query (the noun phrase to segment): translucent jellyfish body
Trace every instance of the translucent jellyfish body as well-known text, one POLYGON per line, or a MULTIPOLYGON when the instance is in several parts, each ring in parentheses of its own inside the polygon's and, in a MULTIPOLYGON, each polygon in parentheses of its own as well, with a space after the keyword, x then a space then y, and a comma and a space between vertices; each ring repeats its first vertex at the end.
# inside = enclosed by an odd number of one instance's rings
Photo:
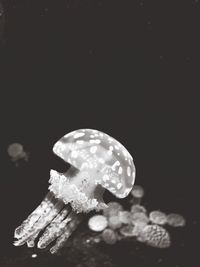
POLYGON ((140 232, 140 235, 141 241, 146 242, 146 244, 153 247, 162 248, 167 248, 171 245, 170 236, 166 229, 158 225, 146 225, 142 232, 140 232))
POLYGON ((128 211, 120 211, 118 217, 119 215, 119 219, 122 224, 131 224, 132 220, 132 213, 128 211))
POLYGON ((142 199, 144 195, 144 188, 143 190, 142 186, 139 185, 135 185, 132 190, 131 193, 133 197, 133 199, 131 201, 132 204, 140 204, 142 199))
POLYGON ((119 212, 123 210, 123 208, 121 204, 117 202, 110 202, 106 205, 108 206, 103 210, 103 214, 107 217, 115 216, 115 215, 117 216, 119 212))
POLYGON ((141 213, 139 212, 143 213, 146 213, 147 211, 145 207, 141 205, 137 204, 135 204, 131 206, 131 213, 134 213, 132 214, 137 213, 141 213))
POLYGON ((34 246, 36 240, 38 248, 44 248, 52 242, 56 241, 53 247, 50 249, 51 253, 56 253, 65 243, 81 221, 82 219, 82 213, 87 213, 93 210, 98 211, 107 207, 103 200, 103 194, 106 189, 110 191, 116 198, 123 198, 127 196, 132 189, 135 179, 135 168, 132 157, 123 145, 113 138, 106 134, 96 130, 86 129, 82 129, 71 132, 60 139, 53 147, 53 152, 59 157, 70 164, 71 166, 66 173, 60 173, 54 170, 50 170, 49 192, 39 206, 33 212, 15 231, 15 238, 17 238, 14 245, 19 246, 26 243, 30 246, 34 246))
POLYGON ((123 226, 120 230, 120 234, 125 238, 136 237, 138 234, 138 232, 135 226, 131 225, 125 225, 127 226, 123 226))
POLYGON ((116 232, 111 229, 105 229, 102 234, 102 238, 105 243, 112 245, 116 243, 118 239, 118 236, 116 232))
POLYGON ((122 223, 120 220, 119 216, 117 215, 112 215, 114 216, 110 216, 108 219, 108 224, 111 229, 115 230, 121 227, 122 223))
POLYGON ((148 216, 144 213, 142 212, 139 212, 132 214, 132 223, 135 225, 144 225, 148 224, 149 220, 148 216))
POLYGON ((149 213, 149 218, 152 223, 162 225, 166 224, 167 220, 167 215, 163 212, 156 210, 157 211, 153 211, 149 213))
POLYGON ((7 150, 9 157, 10 155, 11 160, 17 164, 19 160, 23 160, 22 159, 27 161, 28 159, 28 153, 25 152, 23 146, 21 144, 17 143, 14 143, 9 145, 7 150))
POLYGON ((185 218, 181 215, 180 214, 170 213, 172 214, 168 214, 167 217, 167 223, 171 226, 176 227, 180 227, 185 226, 186 222, 185 218))
POLYGON ((103 231, 108 225, 108 221, 106 217, 102 215, 95 215, 89 219, 88 224, 89 227, 92 231, 99 232, 103 231))

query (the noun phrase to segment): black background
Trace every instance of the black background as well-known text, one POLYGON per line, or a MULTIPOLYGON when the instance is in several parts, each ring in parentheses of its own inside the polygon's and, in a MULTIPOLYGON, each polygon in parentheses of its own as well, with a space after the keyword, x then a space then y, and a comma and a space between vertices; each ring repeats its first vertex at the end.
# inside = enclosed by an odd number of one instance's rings
MULTIPOLYGON (((2 257, 19 257, 15 249, 11 248, 13 230, 31 211, 42 199, 47 190, 50 168, 63 168, 52 152, 52 146, 63 135, 73 130, 81 128, 92 128, 106 132, 124 144, 133 156, 137 171, 136 184, 142 185, 146 191, 145 202, 149 209, 160 209, 166 212, 177 212, 183 214, 188 222, 184 231, 175 238, 177 244, 184 243, 182 248, 176 248, 171 253, 171 259, 165 266, 188 266, 194 257, 195 243, 199 221, 198 195, 199 165, 199 86, 200 48, 199 33, 200 3, 196 1, 95 1, 43 1, 11 1, 3 1, 5 21, 4 39, 1 45, 0 61, 1 71, 1 150, 2 159, 1 170, 1 247, 2 257), (28 163, 16 169, 7 156, 7 146, 14 142, 22 143, 26 150, 30 152, 30 159, 28 163)), ((137 266, 144 266, 138 259, 137 266)), ((22 264, 12 262, 13 266, 22 264)))

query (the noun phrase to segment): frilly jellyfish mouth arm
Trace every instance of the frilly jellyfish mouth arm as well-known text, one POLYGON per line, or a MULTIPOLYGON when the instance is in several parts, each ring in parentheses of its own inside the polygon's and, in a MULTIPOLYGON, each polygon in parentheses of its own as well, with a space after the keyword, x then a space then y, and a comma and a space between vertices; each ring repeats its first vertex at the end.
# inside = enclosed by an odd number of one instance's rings
POLYGON ((28 247, 33 247, 37 239, 37 247, 41 249, 46 247, 55 240, 54 246, 50 250, 51 253, 56 253, 65 243, 78 226, 82 219, 82 214, 94 210, 98 211, 107 207, 103 200, 103 194, 105 189, 109 190, 112 194, 118 198, 123 198, 127 196, 131 190, 133 186, 135 178, 135 168, 132 157, 122 144, 113 138, 103 133, 96 130, 82 129, 67 134, 56 143, 53 148, 53 153, 72 165, 66 173, 59 173, 54 170, 50 170, 49 192, 41 203, 15 231, 14 237, 17 239, 14 243, 15 246, 20 246, 27 243, 28 247))

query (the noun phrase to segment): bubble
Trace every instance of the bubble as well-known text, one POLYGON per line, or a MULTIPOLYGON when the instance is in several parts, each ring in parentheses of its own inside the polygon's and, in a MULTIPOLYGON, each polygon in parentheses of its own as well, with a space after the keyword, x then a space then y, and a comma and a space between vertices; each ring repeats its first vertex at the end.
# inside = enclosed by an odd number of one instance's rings
POLYGON ((148 224, 149 220, 148 216, 144 213, 142 212, 139 212, 132 214, 132 223, 135 225, 144 225, 148 224))
POLYGON ((29 155, 29 153, 26 153, 24 150, 22 145, 18 143, 13 143, 8 146, 7 152, 13 162, 15 162, 16 166, 17 166, 19 161, 22 159, 26 161, 28 161, 29 155))
POLYGON ((131 213, 136 213, 140 212, 145 213, 147 212, 145 207, 141 205, 137 204, 135 204, 131 206, 131 213))
POLYGON ((132 213, 128 211, 119 211, 119 219, 121 223, 126 224, 131 224, 132 220, 132 213))
POLYGON ((166 229, 158 225, 146 225, 142 232, 140 234, 142 240, 146 242, 146 244, 153 247, 162 248, 167 248, 171 245, 170 236, 166 229))
POLYGON ((137 228, 136 230, 135 226, 131 225, 125 225, 127 226, 123 226, 120 230, 120 234, 125 237, 136 237, 138 235, 137 228))
POLYGON ((181 215, 180 214, 170 213, 172 214, 168 214, 167 217, 167 223, 171 226, 176 227, 180 227, 185 226, 186 222, 185 218, 181 215))
POLYGON ((102 234, 102 238, 104 241, 106 243, 111 245, 116 243, 118 239, 117 234, 116 232, 111 229, 105 229, 102 234))
POLYGON ((96 215, 92 217, 91 217, 88 222, 88 225, 91 230, 96 232, 100 232, 104 230, 108 225, 108 222, 106 217, 102 215, 96 215))
POLYGON ((150 221, 155 224, 163 225, 166 224, 167 220, 167 216, 164 212, 158 211, 157 210, 155 211, 150 212, 149 217, 150 221))
POLYGON ((139 185, 135 185, 132 190, 131 193, 134 198, 142 198, 144 195, 144 188, 143 190, 142 186, 139 185))
POLYGON ((108 217, 118 215, 119 211, 122 211, 123 209, 122 205, 117 202, 109 202, 107 205, 109 206, 103 210, 103 212, 104 216, 108 217))
POLYGON ((8 151, 8 155, 12 158, 17 158, 22 156, 23 152, 23 146, 21 144, 17 143, 12 143, 14 144, 10 144, 7 151, 8 151))
POLYGON ((122 224, 122 222, 120 220, 119 216, 115 215, 108 218, 108 224, 110 228, 114 230, 120 228, 122 224))

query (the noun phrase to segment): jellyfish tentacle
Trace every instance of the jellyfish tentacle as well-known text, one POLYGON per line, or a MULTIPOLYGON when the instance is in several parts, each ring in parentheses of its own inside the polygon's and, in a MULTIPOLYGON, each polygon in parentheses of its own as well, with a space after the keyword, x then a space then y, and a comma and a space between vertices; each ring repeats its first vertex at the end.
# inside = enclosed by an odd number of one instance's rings
POLYGON ((51 246, 50 252, 53 254, 57 253, 58 250, 63 247, 67 240, 76 229, 82 220, 82 218, 83 218, 81 214, 78 214, 73 211, 72 211, 68 217, 67 219, 71 221, 61 230, 60 235, 56 241, 56 243, 52 248, 51 246))
POLYGON ((32 227, 39 219, 43 213, 44 210, 47 209, 47 208, 49 204, 49 199, 50 201, 52 197, 53 198, 52 194, 49 192, 44 199, 36 209, 29 215, 27 219, 22 222, 22 224, 15 229, 14 237, 18 239, 23 237, 32 227))
POLYGON ((37 245, 40 249, 46 248, 51 242, 55 240, 57 236, 59 236, 60 233, 65 226, 68 221, 70 221, 70 219, 65 219, 66 217, 69 213, 71 209, 69 205, 68 205, 54 218, 50 224, 45 230, 43 234, 40 238, 37 245))
POLYGON ((61 201, 54 198, 53 198, 47 207, 43 212, 38 220, 21 238, 14 242, 15 247, 16 246, 20 246, 24 244, 28 241, 30 242, 30 240, 34 241, 38 235, 40 231, 48 225, 61 210, 64 206, 64 203, 61 201))

